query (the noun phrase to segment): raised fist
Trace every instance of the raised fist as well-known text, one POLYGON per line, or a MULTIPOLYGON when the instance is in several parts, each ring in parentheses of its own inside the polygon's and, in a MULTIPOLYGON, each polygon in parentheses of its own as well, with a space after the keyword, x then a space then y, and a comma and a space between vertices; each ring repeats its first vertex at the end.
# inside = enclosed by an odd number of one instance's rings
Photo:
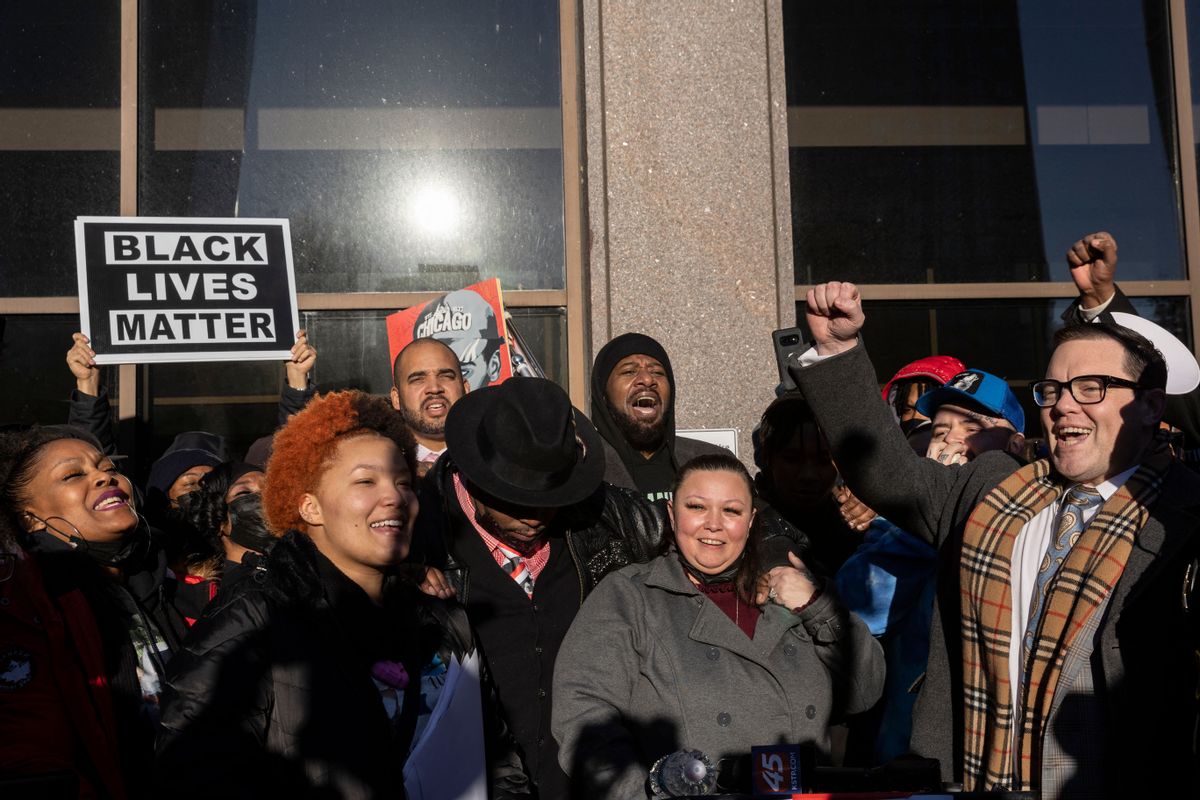
POLYGON ((859 290, 853 283, 834 281, 820 284, 807 291, 806 323, 816 342, 818 354, 827 355, 839 353, 854 347, 865 320, 859 290))
POLYGON ((1067 252, 1067 261, 1070 268, 1072 279, 1083 296, 1082 304, 1084 308, 1093 308, 1102 304, 1112 297, 1115 291, 1113 284, 1117 262, 1117 244, 1112 235, 1106 232, 1097 232, 1086 236, 1075 242, 1067 252))

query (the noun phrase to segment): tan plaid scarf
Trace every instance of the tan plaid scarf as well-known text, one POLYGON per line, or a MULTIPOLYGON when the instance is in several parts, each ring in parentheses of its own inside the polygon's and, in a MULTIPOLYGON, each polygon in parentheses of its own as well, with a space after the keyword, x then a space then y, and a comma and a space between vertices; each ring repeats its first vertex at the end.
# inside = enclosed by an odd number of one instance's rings
POLYGON ((1028 678, 1018 707, 1021 711, 1019 750, 1014 753, 1012 688, 1008 679, 1012 616, 1010 566, 1016 537, 1033 516, 1056 501, 1065 490, 1046 459, 1035 462, 1009 476, 974 509, 965 527, 960 567, 962 604, 963 676, 965 707, 964 732, 964 777, 966 790, 1010 789, 1029 792, 1040 784, 1041 746, 1064 658, 1078 633, 1116 584, 1124 569, 1137 531, 1145 524, 1173 456, 1161 440, 1127 482, 1096 513, 1047 587, 1046 605, 1025 672, 1028 678))

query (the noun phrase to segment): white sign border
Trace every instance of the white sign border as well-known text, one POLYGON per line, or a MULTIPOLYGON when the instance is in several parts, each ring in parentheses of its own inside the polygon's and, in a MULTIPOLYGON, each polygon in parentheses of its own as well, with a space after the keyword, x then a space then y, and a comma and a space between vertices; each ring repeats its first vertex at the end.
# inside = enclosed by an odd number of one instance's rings
MULTIPOLYGON (((90 310, 87 282, 86 258, 83 234, 85 224, 94 223, 136 224, 141 222, 157 225, 227 225, 234 224, 279 226, 283 232, 284 253, 293 332, 300 330, 297 296, 289 218, 199 217, 92 216, 78 216, 75 220, 76 263, 80 322, 80 331, 91 341, 90 310)), ((239 361, 287 361, 291 359, 291 346, 283 350, 236 352, 223 351, 182 353, 162 352, 133 354, 121 353, 97 353, 94 360, 97 365, 222 362, 239 361)))

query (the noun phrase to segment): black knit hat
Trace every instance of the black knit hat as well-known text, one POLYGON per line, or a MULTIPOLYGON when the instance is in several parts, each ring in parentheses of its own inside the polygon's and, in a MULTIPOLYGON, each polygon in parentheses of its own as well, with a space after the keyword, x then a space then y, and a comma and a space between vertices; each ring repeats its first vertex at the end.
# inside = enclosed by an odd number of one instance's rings
POLYGON ((669 357, 660 343, 645 334, 630 332, 616 337, 607 343, 598 353, 593 364, 591 376, 591 418, 600 434, 616 451, 626 464, 641 464, 645 460, 628 442, 613 416, 607 403, 607 383, 612 372, 623 359, 633 355, 644 355, 656 359, 663 366, 670 389, 670 396, 667 402, 664 416, 663 443, 672 466, 672 472, 679 469, 674 456, 675 432, 675 379, 669 357))

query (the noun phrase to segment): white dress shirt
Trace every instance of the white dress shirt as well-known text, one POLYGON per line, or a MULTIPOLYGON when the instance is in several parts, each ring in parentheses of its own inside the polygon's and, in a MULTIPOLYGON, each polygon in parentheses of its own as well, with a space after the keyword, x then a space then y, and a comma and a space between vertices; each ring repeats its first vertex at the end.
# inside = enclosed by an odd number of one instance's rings
MULTIPOLYGON (((1011 562, 1010 583, 1012 600, 1009 666, 1009 679, 1014 701, 1014 714, 1017 709, 1018 692, 1024 667, 1023 641, 1026 631, 1033 594, 1036 589, 1038 572, 1054 533, 1060 509, 1066 492, 1056 501, 1033 516, 1016 536, 1011 562)), ((1134 466, 1095 487, 1105 503, 1131 477, 1138 467, 1134 466)), ((1084 510, 1085 527, 1100 509, 1100 504, 1084 510)))

